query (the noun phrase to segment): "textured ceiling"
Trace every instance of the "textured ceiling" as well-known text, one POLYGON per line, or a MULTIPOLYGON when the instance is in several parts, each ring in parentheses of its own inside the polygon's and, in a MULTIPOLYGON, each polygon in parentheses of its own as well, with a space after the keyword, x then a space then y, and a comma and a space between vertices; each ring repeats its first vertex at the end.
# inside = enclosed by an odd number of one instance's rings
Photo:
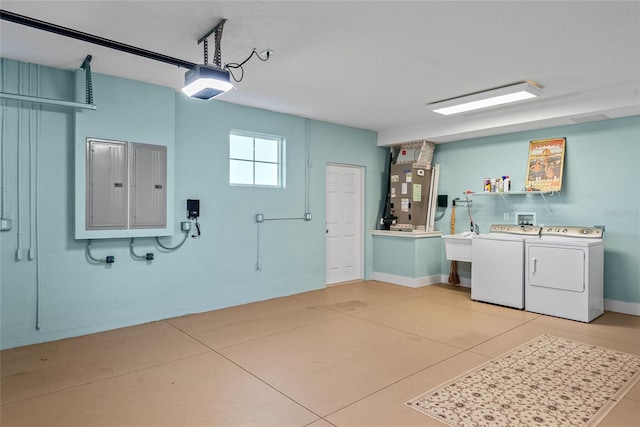
MULTIPOLYGON (((1 1, 3 9, 192 62, 203 63, 203 51, 196 41, 222 18, 226 18, 222 42, 222 62, 242 62, 254 49, 275 51, 268 63, 253 59, 245 67, 245 77, 234 90, 215 99, 218 100, 378 131, 380 145, 425 138, 438 142, 601 119, 640 115, 640 2, 529 1, 525 2, 347 1, 1 1), (427 110, 426 103, 524 80, 533 80, 544 87, 544 94, 535 100, 474 113, 445 117, 427 110)), ((184 69, 1 20, 0 49, 3 57, 66 69, 78 68, 87 54, 93 55, 92 71, 181 89, 184 79, 184 69)))

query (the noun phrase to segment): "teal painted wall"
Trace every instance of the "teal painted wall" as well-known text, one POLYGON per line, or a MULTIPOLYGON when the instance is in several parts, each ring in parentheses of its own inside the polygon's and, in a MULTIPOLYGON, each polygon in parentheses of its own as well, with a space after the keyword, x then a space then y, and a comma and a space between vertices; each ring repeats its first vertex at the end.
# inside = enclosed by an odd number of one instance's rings
POLYGON ((416 278, 416 274, 415 243, 414 239, 398 237, 384 236, 374 236, 374 256, 373 260, 375 266, 374 271, 403 277, 416 278))
MULTIPOLYGON (((169 254, 159 249, 151 237, 136 239, 139 253, 154 252, 157 258, 152 263, 133 260, 129 254, 129 239, 110 239, 93 242, 94 256, 116 255, 115 265, 90 265, 85 256, 86 240, 74 240, 76 141, 86 136, 76 134, 76 112, 66 108, 2 100, 2 213, 13 220, 13 229, 0 233, 0 347, 5 348, 72 336, 322 288, 325 284, 325 168, 327 163, 354 164, 365 168, 365 277, 370 278, 373 260, 371 229, 375 228, 385 183, 387 149, 377 147, 374 132, 214 101, 202 102, 141 83, 96 75, 96 103, 99 108, 114 109, 121 102, 117 96, 101 96, 106 91, 112 95, 125 88, 156 93, 167 103, 152 107, 173 112, 173 134, 161 136, 175 147, 174 169, 173 236, 163 238, 167 244, 180 242, 179 222, 184 219, 186 198, 200 198, 202 237, 188 240, 180 250, 169 254), (287 185, 284 189, 241 188, 228 186, 228 134, 231 128, 285 136, 287 185), (255 271, 258 248, 256 212, 269 217, 302 217, 305 209, 305 145, 310 159, 308 200, 313 221, 272 221, 262 225, 260 244, 263 271, 255 271), (35 329, 37 315, 41 329, 35 329)), ((539 199, 513 195, 515 211, 536 211, 539 224, 606 225, 605 298, 640 304, 640 235, 639 219, 640 157, 640 117, 614 120, 442 144, 437 147, 434 161, 441 164, 439 195, 460 196, 465 189, 480 191, 483 177, 507 174, 512 177, 514 190, 524 183, 529 140, 560 136, 568 138, 563 193, 550 198, 552 213, 539 199)), ((75 73, 2 59, 2 90, 51 98, 73 100, 75 96, 75 73)), ((506 208, 499 198, 475 198, 472 213, 482 231, 501 220, 506 208)), ((153 125, 136 128, 137 113, 96 123, 101 130, 114 125, 137 133, 129 139, 147 142, 160 137, 153 125)), ((437 229, 449 233, 449 208, 444 218, 436 223, 437 229)), ((465 210, 458 208, 458 232, 466 230, 465 210)), ((442 249, 441 274, 450 272, 442 249)), ((470 270, 461 264, 459 272, 468 278, 470 270)))
POLYGON ((373 271, 413 279, 421 279, 441 274, 441 261, 443 249, 440 236, 416 239, 403 237, 374 235, 373 240, 373 271))
MULTIPOLYGON (((482 191, 483 178, 509 175, 512 180, 512 190, 522 190, 527 170, 528 145, 531 140, 559 137, 567 137, 562 192, 547 198, 551 211, 547 207, 541 197, 536 195, 512 195, 508 200, 516 212, 536 212, 537 224, 558 225, 605 225, 605 298, 632 303, 640 303, 640 116, 625 118, 461 141, 439 145, 435 151, 434 162, 442 164, 439 193, 463 199, 464 190, 482 191)), ((504 223, 503 214, 510 211, 500 197, 479 196, 473 198, 471 213, 481 232, 487 232, 492 223, 504 223)), ((466 208, 458 207, 456 211, 456 232, 468 231, 469 222, 466 208)), ((437 229, 449 235, 449 221, 451 210, 450 206, 444 218, 437 223, 437 229)), ((470 268, 459 262, 461 276, 470 277, 470 268)), ((448 271, 449 262, 445 260, 442 265, 443 272, 448 271)), ((510 212, 510 224, 515 220, 510 212)))
POLYGON ((440 261, 444 254, 444 249, 441 244, 442 238, 440 237, 434 237, 436 238, 422 239, 417 239, 421 241, 416 242, 415 255, 415 260, 416 270, 415 274, 416 278, 428 277, 440 274, 440 261))
MULTIPOLYGON (((104 122, 93 117, 89 136, 76 121, 76 112, 66 108, 2 100, 2 147, 5 182, 2 211, 14 221, 12 230, 0 233, 0 316, 1 348, 5 348, 68 337, 312 290, 325 287, 325 169, 327 162, 364 166, 365 172, 365 230, 374 229, 380 203, 387 150, 376 146, 376 133, 217 101, 191 100, 176 92, 167 100, 166 89, 94 73, 94 97, 99 110, 110 112, 104 122), (136 238, 137 253, 155 252, 154 262, 135 261, 129 254, 129 238, 94 240, 92 252, 95 257, 115 255, 114 265, 93 265, 86 260, 86 241, 74 239, 76 144, 87 136, 110 137, 153 143, 157 138, 175 146, 175 172, 172 237, 162 237, 166 245, 180 242, 179 222, 186 219, 186 198, 200 198, 202 237, 189 240, 175 253, 158 249, 152 237, 136 238), (231 187, 228 183, 228 135, 231 128, 280 135, 286 138, 286 189, 231 187), (157 102, 151 107, 164 120, 174 121, 153 126, 152 119, 129 107, 128 114, 115 115, 118 105, 136 94, 150 91, 157 102), (305 211, 305 145, 310 159, 308 201, 313 220, 276 221, 263 223, 260 237, 261 271, 255 271, 258 248, 256 212, 269 217, 302 217, 305 211), (29 159, 37 156, 37 194, 29 195, 29 159), (16 259, 18 222, 21 228, 21 260, 16 259), (39 247, 39 256, 29 259, 29 247, 39 247), (38 304, 40 330, 35 329, 38 304), (37 235, 37 243, 30 244, 30 235, 37 235), (148 125, 135 127, 141 120, 148 125)), ((75 73, 2 59, 3 91, 74 100, 75 73), (33 71, 30 87, 17 77, 33 71)), ((365 276, 370 278, 372 261, 371 237, 365 232, 365 276)), ((84 111, 83 118, 94 112, 84 111)))
MULTIPOLYGON (((94 73, 92 78, 94 100, 100 105, 96 111, 79 110, 75 116, 75 237, 79 239, 96 239, 121 237, 155 236, 172 235, 174 220, 172 208, 167 210, 167 227, 147 230, 139 229, 117 230, 86 230, 85 224, 86 174, 85 164, 86 160, 85 147, 87 137, 167 146, 167 189, 174 189, 175 131, 174 89, 94 73)), ((84 73, 78 71, 76 88, 84 95, 84 73)), ((167 206, 174 206, 173 191, 167 191, 167 206)))

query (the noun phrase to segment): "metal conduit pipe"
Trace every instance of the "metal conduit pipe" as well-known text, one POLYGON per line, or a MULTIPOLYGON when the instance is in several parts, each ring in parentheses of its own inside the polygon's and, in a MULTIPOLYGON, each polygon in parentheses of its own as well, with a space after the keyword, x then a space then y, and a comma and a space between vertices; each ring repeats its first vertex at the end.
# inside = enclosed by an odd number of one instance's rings
POLYGON ((97 107, 94 105, 76 102, 61 100, 39 97, 17 94, 4 92, 0 92, 0 98, 5 99, 10 99, 14 100, 32 102, 44 104, 49 104, 67 107, 93 110, 97 110, 97 107))
POLYGON ((176 246, 172 247, 163 245, 157 236, 155 238, 156 242, 162 249, 169 250, 176 250, 182 246, 186 241, 188 237, 189 233, 188 231, 185 231, 185 235, 182 241, 176 246))
POLYGON ((91 262, 96 263, 102 263, 111 264, 115 262, 115 257, 111 255, 107 256, 104 258, 95 258, 91 253, 91 239, 87 240, 86 253, 87 257, 91 262))
MULTIPOLYGON (((23 115, 24 117, 24 109, 20 108, 18 111, 18 124, 17 139, 18 143, 17 148, 16 178, 17 194, 18 196, 16 206, 17 243, 16 256, 16 261, 21 261, 23 256, 22 241, 22 221, 21 196, 20 198, 22 184, 21 173, 21 153, 23 144, 21 142, 24 125, 23 115)), ((19 64, 18 79, 18 89, 22 90, 24 85, 23 70, 25 64, 21 63, 19 64)))
POLYGON ((154 260, 154 254, 152 253, 147 253, 143 255, 140 255, 136 254, 134 244, 134 238, 131 238, 130 245, 130 253, 132 257, 133 258, 137 260, 150 261, 154 260))
MULTIPOLYGON (((7 212, 6 193, 7 193, 6 186, 6 147, 7 121, 6 116, 7 112, 4 103, 0 108, 2 108, 2 114, 0 114, 0 120, 2 125, 0 138, 1 152, 1 163, 0 193, 1 205, 2 203, 1 212, 1 218, 8 218, 7 212)), ((6 67, 6 62, 2 59, 2 89, 6 87, 7 76, 6 67)))
POLYGON ((92 256, 91 251, 91 240, 87 240, 86 253, 89 260, 96 263, 101 263, 106 262, 106 259, 103 258, 101 259, 96 258, 92 256))
POLYGON ((310 169, 311 165, 310 156, 310 120, 307 118, 305 118, 305 211, 305 215, 310 213, 310 197, 309 193, 310 189, 310 169))
MULTIPOLYGON (((27 255, 27 260, 33 260, 35 257, 35 214, 36 201, 35 197, 37 184, 35 176, 36 172, 36 167, 35 163, 38 140, 38 130, 40 110, 38 106, 33 106, 29 110, 29 202, 29 247, 27 255)), ((29 67, 29 93, 37 92, 38 88, 38 66, 32 64, 29 67)))

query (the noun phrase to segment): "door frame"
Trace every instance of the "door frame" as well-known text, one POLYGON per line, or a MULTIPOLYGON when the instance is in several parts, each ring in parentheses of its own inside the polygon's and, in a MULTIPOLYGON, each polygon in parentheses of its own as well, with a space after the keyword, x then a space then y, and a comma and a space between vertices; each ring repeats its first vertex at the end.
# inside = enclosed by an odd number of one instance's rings
MULTIPOLYGON (((351 164, 332 162, 327 162, 325 166, 325 230, 327 226, 326 220, 327 216, 327 192, 328 188, 326 179, 329 167, 333 166, 353 169, 358 171, 360 182, 358 190, 359 196, 357 201, 359 211, 358 215, 360 223, 358 229, 358 247, 360 252, 359 257, 359 262, 358 277, 353 281, 364 280, 365 276, 365 189, 365 180, 366 170, 365 166, 351 164)), ((325 286, 331 286, 347 282, 328 283, 327 246, 327 239, 325 233, 325 286)))

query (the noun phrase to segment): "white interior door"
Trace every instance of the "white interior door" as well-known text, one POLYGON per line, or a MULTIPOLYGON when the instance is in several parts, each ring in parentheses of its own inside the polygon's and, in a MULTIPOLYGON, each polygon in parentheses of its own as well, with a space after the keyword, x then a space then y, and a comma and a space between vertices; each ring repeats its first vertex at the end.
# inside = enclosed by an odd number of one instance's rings
POLYGON ((326 270, 327 284, 331 284, 362 279, 364 277, 363 264, 363 168, 354 166, 328 164, 326 171, 326 270))

